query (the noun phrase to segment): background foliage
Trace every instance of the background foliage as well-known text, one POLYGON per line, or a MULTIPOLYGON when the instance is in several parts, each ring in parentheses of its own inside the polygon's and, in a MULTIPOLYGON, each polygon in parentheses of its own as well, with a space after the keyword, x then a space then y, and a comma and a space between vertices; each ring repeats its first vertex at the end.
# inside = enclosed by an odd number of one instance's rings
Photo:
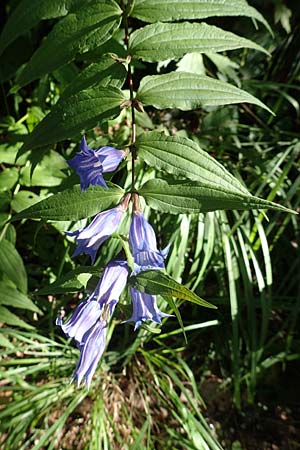
MULTIPOLYGON (((180 305, 187 344, 176 319, 165 320, 162 328, 144 327, 134 334, 130 325, 118 325, 128 316, 127 305, 119 309, 109 333, 109 346, 89 392, 69 384, 78 352, 62 335, 54 323, 58 312, 73 309, 81 298, 84 288, 93 286, 99 275, 99 269, 114 256, 120 245, 116 238, 105 244, 94 267, 89 267, 86 256, 71 260, 74 245, 64 234, 64 230, 78 228, 78 219, 85 225, 86 211, 71 220, 64 204, 59 221, 48 222, 26 219, 25 209, 50 195, 70 188, 79 181, 64 162, 75 153, 83 127, 95 148, 112 142, 120 149, 130 138, 130 111, 126 108, 119 114, 119 103, 128 99, 125 67, 110 57, 102 57, 109 51, 125 57, 124 36, 118 4, 101 2, 107 16, 97 16, 97 2, 88 2, 78 16, 66 15, 82 4, 79 0, 52 2, 27 1, 26 15, 2 36, 1 73, 0 213, 1 231, 0 253, 1 291, 0 307, 1 449, 107 449, 111 448, 134 449, 240 449, 299 448, 299 391, 296 374, 299 367, 299 219, 295 215, 269 210, 268 221, 260 211, 210 211, 189 215, 193 202, 183 211, 183 203, 171 206, 181 215, 172 215, 161 209, 148 211, 163 248, 170 240, 172 244, 166 272, 201 297, 218 306, 218 310, 206 310, 190 303, 180 305), (72 30, 68 45, 57 47, 58 43, 72 30), (51 43, 44 38, 50 33, 57 50, 53 55, 51 43), (20 213, 18 222, 6 222, 14 213, 20 213), (83 115, 78 114, 81 101, 87 106, 83 115), (106 39, 116 29, 113 39, 106 39)), ((149 24, 145 37, 141 28, 146 13, 156 22, 156 9, 146 11, 145 2, 139 1, 132 14, 129 47, 137 56, 133 64, 135 88, 146 112, 136 112, 137 129, 151 131, 151 143, 159 131, 165 131, 172 143, 188 138, 219 161, 254 195, 299 211, 299 75, 299 11, 294 2, 248 2, 264 16, 250 9, 248 15, 256 15, 258 28, 246 17, 226 15, 223 5, 216 17, 204 18, 207 23, 235 33, 247 40, 231 44, 234 51, 215 53, 216 48, 200 49, 191 41, 169 54, 161 38, 159 59, 150 49, 157 47, 157 24, 149 24), (213 97, 211 83, 209 101, 199 108, 199 101, 185 91, 180 103, 171 104, 174 90, 207 75, 225 83, 244 90, 239 105, 226 105, 226 100, 213 97), (154 85, 157 75, 166 79, 162 92, 169 88, 167 103, 154 85), (256 107, 259 99, 275 113, 256 107), (254 50, 259 45, 272 55, 254 50)), ((159 202, 153 181, 160 168, 165 177, 160 193, 173 183, 170 173, 181 180, 186 168, 153 159, 143 135, 138 140, 137 181, 148 204, 154 208, 159 202)), ((124 164, 110 181, 128 188, 132 182, 124 164)), ((102 210, 118 202, 123 193, 116 186, 103 199, 102 210)), ((167 21, 161 30, 174 37, 186 35, 189 24, 172 29, 167 21)), ((20 2, 12 0, 1 4, 3 24, 20 2)), ((197 179, 193 177, 188 189, 197 187, 197 179)), ((206 33, 205 23, 196 33, 206 33)), ((171 13, 181 14, 178 5, 171 13)))

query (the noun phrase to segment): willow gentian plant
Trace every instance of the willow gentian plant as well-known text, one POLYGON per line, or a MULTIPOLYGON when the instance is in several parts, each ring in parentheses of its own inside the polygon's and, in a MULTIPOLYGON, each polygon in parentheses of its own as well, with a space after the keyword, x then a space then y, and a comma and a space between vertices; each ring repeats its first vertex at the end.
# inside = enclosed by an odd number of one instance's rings
MULTIPOLYGON (((75 221, 95 217, 87 227, 67 233, 76 243, 75 256, 84 253, 90 256, 92 264, 96 263, 104 241, 109 245, 110 236, 117 236, 123 243, 126 260, 117 253, 107 265, 95 291, 77 307, 66 324, 59 318, 58 323, 66 335, 74 338, 81 354, 73 377, 80 383, 84 379, 89 387, 97 365, 105 349, 108 324, 126 284, 129 288, 133 314, 127 321, 133 322, 136 330, 149 320, 158 325, 169 313, 158 310, 157 295, 162 296, 182 324, 179 311, 174 298, 193 302, 203 307, 216 308, 170 277, 164 269, 169 247, 158 248, 156 235, 140 204, 140 198, 152 218, 155 211, 166 214, 196 214, 219 210, 275 209, 289 211, 282 206, 252 195, 242 181, 234 176, 194 140, 167 129, 162 132, 160 126, 141 126, 137 129, 137 113, 147 118, 147 110, 200 110, 205 114, 206 108, 247 102, 253 107, 263 108, 267 114, 271 113, 268 107, 251 94, 223 80, 193 71, 187 66, 181 71, 174 70, 174 63, 196 52, 204 55, 241 48, 248 48, 267 53, 258 43, 199 20, 216 15, 244 15, 262 23, 269 28, 263 17, 245 1, 236 3, 233 8, 230 2, 213 2, 137 0, 117 1, 96 0, 92 2, 70 2, 64 5, 64 16, 58 21, 27 64, 18 72, 17 81, 20 87, 79 58, 84 62, 87 51, 92 63, 84 67, 65 89, 51 110, 26 138, 18 156, 28 151, 35 152, 76 136, 83 130, 89 131, 97 126, 108 142, 108 121, 125 115, 129 136, 125 132, 121 150, 112 144, 93 150, 82 136, 79 152, 67 162, 79 177, 80 185, 53 195, 19 213, 18 218, 40 218, 47 220, 75 221), (164 72, 141 77, 136 74, 140 63, 161 63, 170 60, 164 72), (130 174, 131 183, 126 182, 125 188, 107 181, 107 173, 113 180, 115 171, 120 169, 130 174), (130 211, 132 216, 127 236, 119 236, 121 218, 130 211), (137 177, 137 161, 144 163, 144 177, 137 177)), ((10 42, 10 35, 6 27, 2 35, 2 51, 10 42)), ((62 14, 53 6, 54 18, 62 14)))

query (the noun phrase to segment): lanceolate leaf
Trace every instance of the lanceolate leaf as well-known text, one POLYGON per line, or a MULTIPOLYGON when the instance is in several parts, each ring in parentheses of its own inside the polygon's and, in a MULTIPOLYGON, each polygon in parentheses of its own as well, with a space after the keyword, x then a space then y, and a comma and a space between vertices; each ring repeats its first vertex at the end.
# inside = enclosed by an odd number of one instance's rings
POLYGON ((79 186, 75 186, 71 189, 63 191, 37 203, 14 216, 13 220, 25 218, 38 218, 46 220, 64 221, 67 220, 77 220, 95 215, 99 212, 107 209, 119 203, 125 192, 120 187, 110 184, 108 190, 99 186, 91 187, 82 193, 79 186))
POLYGON ((238 194, 244 193, 246 195, 250 195, 247 189, 234 177, 217 161, 204 151, 193 141, 187 138, 176 136, 166 136, 165 134, 156 132, 148 132, 139 136, 136 143, 137 153, 147 164, 158 169, 162 169, 172 174, 183 176, 192 180, 207 182, 223 188, 238 194))
POLYGON ((162 75, 147 76, 142 79, 137 94, 137 98, 145 105, 151 105, 159 109, 172 108, 177 108, 183 110, 190 110, 198 108, 202 106, 215 106, 245 102, 251 103, 262 107, 271 112, 263 103, 253 96, 244 91, 229 84, 203 75, 198 75, 193 73, 181 72, 174 72, 162 75))
POLYGON ((116 3, 112 0, 99 0, 86 4, 83 3, 81 8, 69 14, 58 22, 42 44, 40 48, 36 51, 17 79, 17 81, 21 86, 26 84, 33 80, 42 76, 73 60, 77 54, 81 54, 94 49, 110 39, 115 29, 120 23, 122 11, 116 3))
POLYGON ((0 55, 8 45, 42 20, 55 18, 66 15, 70 10, 75 8, 81 4, 81 0, 21 0, 12 12, 7 21, 0 37, 0 55))
POLYGON ((257 20, 261 22, 270 30, 270 28, 268 24, 261 14, 244 0, 158 0, 135 0, 133 9, 131 15, 146 22, 152 22, 161 21, 166 22, 180 20, 186 20, 201 19, 216 16, 246 16, 257 20))
POLYGON ((158 61, 179 58, 187 53, 194 52, 217 52, 235 49, 243 47, 256 49, 267 53, 262 47, 249 40, 223 30, 217 27, 203 23, 190 23, 186 22, 177 24, 169 23, 162 23, 158 22, 144 27, 136 31, 131 35, 129 43, 129 51, 132 56, 147 61, 158 61))
POLYGON ((110 56, 104 56, 99 62, 91 64, 79 73, 79 74, 67 87, 63 92, 60 99, 65 98, 77 93, 77 92, 95 85, 105 87, 109 85, 114 87, 121 88, 126 78, 127 74, 124 64, 114 61, 110 56))
POLYGON ((16 288, 7 285, 3 282, 0 282, 0 288, 1 292, 0 301, 0 305, 5 305, 10 306, 14 308, 20 308, 28 310, 39 313, 41 313, 40 309, 26 296, 18 291, 16 288))
POLYGON ((19 152, 21 154, 27 150, 58 142, 59 141, 77 135, 82 130, 86 128, 91 128, 103 120, 117 115, 120 111, 120 105, 124 99, 124 95, 120 89, 113 87, 104 87, 96 85, 81 91, 68 97, 63 96, 52 109, 50 113, 36 126, 31 134, 27 137, 23 146, 19 152))
MULTIPOLYGON (((27 276, 25 268, 21 257, 16 249, 12 243, 5 239, 0 240, 0 271, 5 273, 5 274, 16 286, 22 293, 27 293, 27 276)), ((1 316, 0 319, 1 322, 1 316)))
POLYGON ((144 197, 147 204, 151 207, 162 212, 177 214, 184 213, 195 213, 231 209, 243 210, 258 209, 271 209, 280 210, 293 213, 294 212, 280 205, 261 199, 250 194, 246 194, 242 191, 238 194, 236 188, 232 189, 207 181, 200 182, 192 181, 185 182, 181 181, 168 183, 167 181, 160 179, 151 179, 143 185, 139 192, 144 197))
POLYGON ((170 296, 174 297, 195 303, 200 306, 216 309, 217 307, 207 302, 188 289, 177 282, 161 270, 150 270, 148 271, 144 271, 137 275, 129 278, 129 282, 134 288, 152 295, 170 296))

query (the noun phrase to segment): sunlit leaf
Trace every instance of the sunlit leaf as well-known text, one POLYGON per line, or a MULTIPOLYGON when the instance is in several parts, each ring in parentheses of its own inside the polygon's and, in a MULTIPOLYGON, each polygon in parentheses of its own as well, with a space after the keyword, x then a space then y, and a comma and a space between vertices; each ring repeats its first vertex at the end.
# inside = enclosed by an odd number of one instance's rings
POLYGON ((270 28, 268 24, 261 14, 254 8, 248 5, 248 3, 244 0, 224 1, 226 0, 139 0, 135 0, 133 9, 130 15, 146 22, 154 22, 159 21, 166 22, 178 20, 187 20, 200 19, 217 16, 246 16, 257 20, 261 22, 270 30, 270 28))
POLYGON ((192 180, 207 182, 214 184, 218 189, 223 186, 225 190, 250 195, 247 189, 234 177, 219 162, 204 151, 193 141, 187 138, 176 136, 167 136, 163 133, 153 132, 147 132, 139 136, 136 143, 137 151, 138 156, 144 160, 149 165, 158 169, 162 169, 172 174, 183 176, 192 180))
POLYGON ((151 179, 145 183, 139 191, 140 195, 144 197, 147 204, 154 209, 164 212, 176 214, 185 213, 195 213, 231 209, 243 210, 258 209, 274 209, 294 213, 294 211, 288 209, 278 204, 247 194, 242 191, 239 194, 235 188, 229 189, 212 181, 203 180, 202 182, 197 181, 186 181, 170 182, 160 179, 151 179))
POLYGON ((217 307, 202 299, 190 290, 185 287, 177 282, 161 270, 149 270, 143 271, 137 275, 129 278, 129 282, 134 288, 152 295, 170 296, 189 301, 198 305, 210 308, 216 309, 217 307))
POLYGON ((249 40, 214 26, 203 23, 191 23, 186 22, 178 24, 162 23, 157 23, 146 26, 137 30, 130 36, 129 49, 131 56, 147 61, 157 61, 180 58, 187 53, 192 52, 218 52, 226 50, 231 50, 243 47, 255 49, 267 53, 262 47, 249 40))
POLYGON ((145 105, 152 105, 158 109, 173 108, 177 108, 183 110, 190 110, 198 108, 202 106, 216 106, 246 102, 257 105, 271 112, 268 107, 259 100, 247 92, 227 83, 202 75, 198 75, 194 73, 182 72, 173 72, 168 74, 149 76, 144 77, 141 82, 137 94, 137 98, 145 105))

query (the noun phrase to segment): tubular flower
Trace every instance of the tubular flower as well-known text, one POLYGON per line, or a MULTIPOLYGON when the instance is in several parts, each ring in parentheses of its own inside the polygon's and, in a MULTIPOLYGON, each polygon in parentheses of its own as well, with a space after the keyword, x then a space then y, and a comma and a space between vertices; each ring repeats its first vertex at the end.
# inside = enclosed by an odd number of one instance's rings
POLYGON ((80 178, 81 191, 83 191, 91 185, 98 185, 107 188, 105 181, 102 174, 105 172, 110 172, 115 170, 125 156, 125 152, 108 146, 103 147, 96 150, 89 148, 86 142, 85 136, 83 135, 80 146, 81 152, 67 162, 70 167, 76 171, 80 178))
POLYGON ((167 256, 169 249, 169 245, 163 250, 159 251, 157 248, 157 243, 155 233, 151 225, 147 221, 140 211, 135 211, 133 217, 130 228, 129 241, 134 260, 134 273, 138 273, 141 271, 151 269, 162 269, 165 267, 164 260, 167 256))
POLYGON ((100 359, 104 351, 106 344, 106 336, 107 322, 104 320, 100 320, 95 323, 95 325, 84 334, 83 339, 79 347, 80 349, 80 355, 73 377, 77 382, 78 387, 84 377, 87 386, 89 389, 91 381, 96 369, 100 359))
POLYGON ((161 323, 161 318, 166 317, 170 317, 170 315, 162 312, 158 309, 156 302, 156 296, 150 295, 139 291, 133 288, 130 288, 130 293, 132 301, 133 308, 132 317, 125 322, 135 322, 134 330, 136 330, 144 321, 151 320, 159 324, 161 323))
POLYGON ((79 385, 84 377, 87 386, 89 387, 93 375, 104 350, 106 343, 106 336, 107 322, 112 314, 122 292, 126 285, 128 273, 127 263, 124 261, 115 261, 110 262, 105 268, 101 277, 95 289, 88 299, 83 302, 77 307, 69 320, 63 325, 62 320, 59 316, 56 323, 60 325, 65 334, 70 337, 74 337, 80 350, 80 357, 74 373, 73 378, 79 385))
POLYGON ((94 263, 97 252, 101 244, 111 236, 117 229, 121 220, 124 210, 120 204, 118 207, 102 212, 95 216, 95 217, 89 225, 83 229, 72 232, 65 232, 69 236, 75 236, 77 247, 73 255, 72 256, 74 257, 82 253, 88 254, 91 258, 91 262, 94 263))

